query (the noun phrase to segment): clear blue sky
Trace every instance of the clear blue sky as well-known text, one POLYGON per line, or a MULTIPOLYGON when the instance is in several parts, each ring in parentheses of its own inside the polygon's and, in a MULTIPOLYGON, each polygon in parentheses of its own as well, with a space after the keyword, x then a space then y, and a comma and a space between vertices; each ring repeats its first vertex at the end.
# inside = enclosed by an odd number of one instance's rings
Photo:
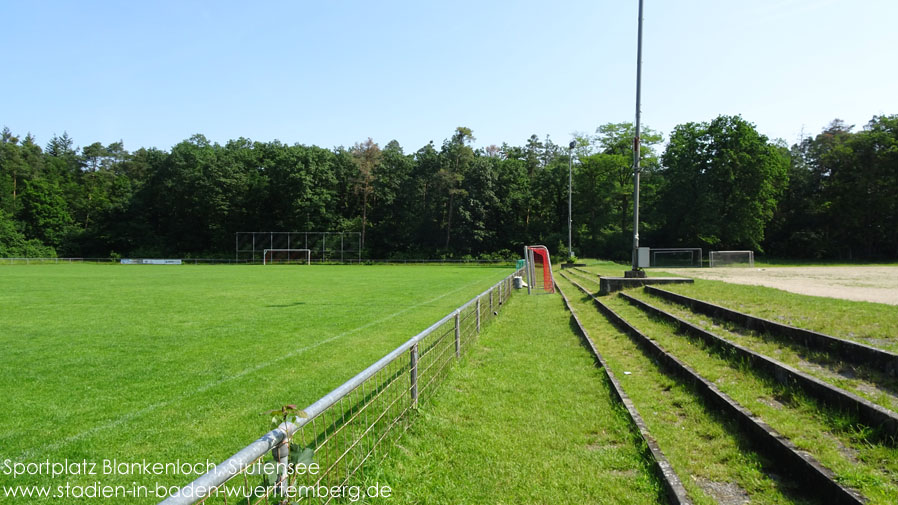
MULTIPOLYGON (((334 147, 373 138, 382 145, 394 138, 410 153, 432 140, 439 144, 460 124, 472 128, 479 147, 506 142, 520 146, 532 133, 566 144, 573 132, 593 132, 599 124, 634 120, 637 1, 348 1, 222 2, 1 1, 3 70, 0 74, 0 122, 18 134, 33 133, 44 146, 52 135, 67 131, 79 146, 123 140, 128 150, 153 146, 166 149, 198 132, 219 143, 238 137, 334 147)), ((836 117, 861 127, 875 114, 898 114, 898 0, 645 0, 643 95, 643 122, 667 135, 677 123, 709 120, 720 114, 741 114, 764 134, 794 143, 802 132, 813 136, 836 117)))

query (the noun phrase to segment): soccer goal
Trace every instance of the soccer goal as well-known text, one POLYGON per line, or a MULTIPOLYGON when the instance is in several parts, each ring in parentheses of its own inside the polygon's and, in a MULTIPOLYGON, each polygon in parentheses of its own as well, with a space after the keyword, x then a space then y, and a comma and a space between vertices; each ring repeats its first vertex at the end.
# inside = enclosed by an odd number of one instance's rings
POLYGON ((312 258, 319 262, 344 262, 360 263, 362 259, 361 233, 357 232, 323 231, 259 231, 255 232, 235 232, 235 261, 239 263, 251 263, 264 262, 263 254, 265 250, 286 249, 310 249, 312 258))
POLYGON ((745 251, 710 251, 709 258, 710 267, 754 267, 754 258, 753 251, 747 250, 745 251))
POLYGON ((263 256, 263 265, 274 264, 310 264, 311 260, 311 249, 264 249, 263 256))
POLYGON ((546 293, 555 293, 554 281, 549 252, 546 246, 536 245, 534 246, 525 246, 526 269, 528 289, 528 294, 532 294, 532 290, 541 288, 546 293), (541 270, 541 275, 537 273, 541 270))
POLYGON ((650 267, 686 268, 701 267, 703 254, 701 248, 650 248, 650 267))

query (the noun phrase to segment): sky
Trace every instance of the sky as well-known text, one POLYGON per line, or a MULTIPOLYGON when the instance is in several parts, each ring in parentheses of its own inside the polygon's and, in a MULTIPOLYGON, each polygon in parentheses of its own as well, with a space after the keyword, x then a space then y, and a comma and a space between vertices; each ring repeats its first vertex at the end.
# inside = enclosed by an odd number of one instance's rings
MULTIPOLYGON (((4 19, 0 33, 3 69, 0 73, 0 123, 20 136, 30 132, 41 146, 66 131, 78 146, 123 141, 127 150, 150 146, 165 150, 199 132, 218 144, 235 138, 348 147, 370 137, 382 145, 396 139, 408 153, 432 140, 439 146, 459 125, 472 128, 478 147, 504 143, 523 145, 532 133, 565 145, 574 133, 594 133, 599 124, 634 121, 638 0, 504 1, 360 1, 336 0, 268 2, 188 1, 0 1, 4 19)), ((897 0, 645 0, 641 123, 668 136, 677 124, 712 120, 715 116, 740 114, 770 138, 796 143, 802 135, 814 136, 837 117, 860 129, 875 115, 898 114, 897 0)))

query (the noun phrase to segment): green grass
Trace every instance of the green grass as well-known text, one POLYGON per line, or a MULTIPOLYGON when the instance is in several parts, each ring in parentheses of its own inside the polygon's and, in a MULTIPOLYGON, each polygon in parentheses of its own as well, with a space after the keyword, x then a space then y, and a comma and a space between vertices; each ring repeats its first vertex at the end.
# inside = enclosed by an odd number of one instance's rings
POLYGON ((864 431, 853 428, 855 420, 846 415, 831 410, 808 398, 800 392, 780 384, 765 374, 757 374, 748 364, 732 361, 720 356, 716 349, 706 347, 703 342, 676 334, 674 325, 654 319, 617 296, 603 300, 615 311, 701 375, 714 383, 724 392, 763 420, 802 449, 812 454, 825 466, 834 471, 840 483, 856 489, 870 499, 870 504, 889 505, 898 502, 898 487, 890 477, 898 473, 898 449, 867 441, 864 431))
POLYGON ((599 278, 595 275, 587 273, 582 269, 568 269, 564 271, 564 273, 589 289, 597 292, 599 288, 599 278))
POLYGON ((596 309, 592 301, 566 280, 560 279, 561 284, 600 351, 643 417, 650 432, 655 436, 696 505, 710 505, 717 503, 708 490, 711 483, 737 486, 749 496, 752 504, 810 503, 794 495, 794 485, 770 476, 770 462, 747 447, 732 422, 707 409, 692 388, 665 373, 627 337, 609 323, 596 309))
MULTIPOLYGON (((135 266, 78 265, 0 266, 0 392, 0 460, 41 461, 117 459, 156 462, 222 460, 268 430, 268 423, 259 413, 289 403, 307 405, 512 271, 507 267, 399 266, 135 266)), ((193 476, 98 477, 106 483, 185 484, 193 476)), ((0 473, 0 484, 65 484, 64 479, 12 478, 0 473)), ((74 477, 69 482, 93 482, 97 477, 74 477)), ((155 503, 152 498, 135 503, 155 503)))
POLYGON ((623 271, 631 269, 631 265, 604 260, 585 260, 583 261, 586 265, 585 270, 591 271, 599 275, 617 277, 623 276, 623 271))
MULTIPOLYGON (((111 460, 156 462, 222 460, 269 428, 261 412, 288 403, 309 404, 424 328, 511 272, 509 267, 433 266, 140 266, 76 265, 0 266, 0 461, 111 460)), ((381 466, 365 475, 393 486, 397 503, 653 503, 661 499, 659 484, 647 469, 644 450, 621 409, 610 398, 604 378, 579 343, 558 296, 516 296, 429 402, 423 405, 416 422, 381 466)), ((707 410, 691 391, 660 371, 565 281, 561 281, 597 343, 698 504, 713 504, 708 483, 736 484, 756 503, 800 503, 789 484, 769 474, 770 464, 743 445, 726 420, 707 410)), ((895 502, 898 453, 868 442, 843 419, 681 338, 665 335, 669 328, 644 318, 639 322, 744 403, 880 504, 895 502)), ((764 317, 883 347, 898 349, 898 318, 892 306, 804 296, 767 288, 698 280, 695 285, 670 285, 668 289, 764 317)), ((195 476, 142 476, 8 477, 0 470, 0 486, 38 484, 183 484, 195 476)), ((630 266, 589 260, 587 270, 619 277, 630 266)), ((595 293, 597 281, 576 273, 573 278, 595 293)), ((639 318, 624 302, 612 301, 617 309, 639 318)), ((152 496, 127 503, 156 503, 152 496)), ((2 496, 0 503, 26 503, 2 496)))
POLYGON ((827 382, 852 392, 884 407, 895 411, 898 407, 898 378, 889 376, 882 372, 855 364, 844 362, 839 357, 823 351, 812 351, 797 342, 770 334, 748 330, 736 324, 693 313, 684 306, 647 294, 640 289, 628 291, 630 295, 641 299, 661 309, 730 341, 800 370, 827 382))
POLYGON ((647 467, 643 445, 621 406, 611 399, 607 381, 573 331, 570 318, 558 296, 517 296, 513 297, 498 319, 490 324, 468 356, 453 371, 431 403, 421 407, 418 420, 387 457, 379 474, 368 478, 391 484, 397 504, 589 503, 647 504, 663 501, 660 486, 647 467))
POLYGON ((663 285, 664 289, 696 298, 742 312, 781 323, 824 333, 834 336, 855 341, 894 352, 898 352, 898 311, 895 306, 877 303, 852 301, 823 297, 816 297, 792 293, 768 287, 731 284, 719 281, 696 279, 694 284, 663 285))
MULTIPOLYGON (((603 276, 616 277, 623 277, 625 271, 633 269, 631 263, 623 263, 604 260, 585 260, 586 267, 584 269, 603 276)), ((672 277, 676 275, 656 269, 651 268, 645 270, 648 277, 672 277)))

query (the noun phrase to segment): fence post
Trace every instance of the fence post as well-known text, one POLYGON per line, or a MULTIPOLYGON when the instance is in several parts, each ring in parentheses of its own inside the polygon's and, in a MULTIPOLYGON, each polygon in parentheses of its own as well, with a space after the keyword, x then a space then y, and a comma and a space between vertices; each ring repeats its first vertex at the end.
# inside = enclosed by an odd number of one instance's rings
POLYGON ((481 298, 478 296, 476 303, 476 323, 477 333, 479 334, 481 330, 481 298))
POLYGON ((417 370, 418 352, 418 344, 416 343, 410 349, 410 386, 411 403, 413 408, 417 408, 418 392, 417 370))
POLYGON ((460 358, 460 311, 455 312, 455 350, 456 358, 460 358))
POLYGON ((503 302, 503 291, 502 289, 504 282, 503 282, 499 284, 499 290, 498 297, 499 299, 497 304, 501 306, 503 302))
POLYGON ((277 486, 278 494, 284 491, 287 481, 288 476, 289 450, 289 444, 288 437, 285 436, 283 441, 272 449, 272 455, 275 459, 276 463, 276 470, 278 475, 277 480, 277 486))
POLYGON ((489 304, 490 314, 492 314, 493 310, 493 289, 491 288, 489 292, 489 304))
POLYGON ((287 421, 280 424, 278 428, 284 432, 285 436, 282 441, 271 450, 271 454, 276 463, 276 470, 278 474, 277 489, 279 494, 283 494, 286 490, 289 478, 289 451, 290 437, 285 435, 296 429, 293 423, 287 421))

